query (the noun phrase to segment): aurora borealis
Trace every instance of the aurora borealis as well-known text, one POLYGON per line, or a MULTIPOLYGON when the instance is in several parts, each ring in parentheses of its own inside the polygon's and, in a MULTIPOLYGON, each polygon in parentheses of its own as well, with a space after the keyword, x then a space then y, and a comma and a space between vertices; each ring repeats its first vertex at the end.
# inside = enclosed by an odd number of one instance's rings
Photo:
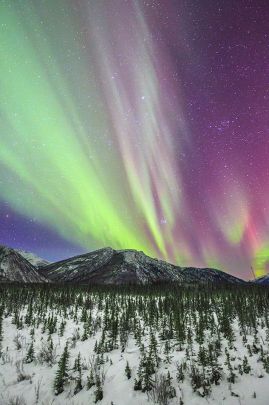
POLYGON ((81 0, 3 1, 0 7, 0 243, 22 248, 53 260, 107 246, 139 249, 150 255, 182 265, 213 266, 245 278, 251 278, 251 265, 257 276, 267 273, 269 261, 269 38, 268 30, 269 6, 265 1, 203 1, 81 0))

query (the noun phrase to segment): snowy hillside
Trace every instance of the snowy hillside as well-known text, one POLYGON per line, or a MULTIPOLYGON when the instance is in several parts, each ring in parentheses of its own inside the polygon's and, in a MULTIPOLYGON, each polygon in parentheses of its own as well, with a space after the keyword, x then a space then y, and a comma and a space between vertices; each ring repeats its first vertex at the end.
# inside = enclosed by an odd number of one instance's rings
POLYGON ((148 289, 128 288, 117 290, 110 287, 89 289, 83 288, 46 286, 21 288, 2 285, 0 289, 0 405, 66 404, 89 405, 96 403, 103 405, 180 405, 266 405, 268 401, 269 371, 269 353, 268 294, 265 289, 252 287, 220 288, 196 290, 186 289, 148 289))
POLYGON ((49 264, 50 262, 46 260, 41 258, 34 254, 33 253, 18 249, 13 249, 16 251, 33 265, 33 266, 38 267, 45 266, 49 264))

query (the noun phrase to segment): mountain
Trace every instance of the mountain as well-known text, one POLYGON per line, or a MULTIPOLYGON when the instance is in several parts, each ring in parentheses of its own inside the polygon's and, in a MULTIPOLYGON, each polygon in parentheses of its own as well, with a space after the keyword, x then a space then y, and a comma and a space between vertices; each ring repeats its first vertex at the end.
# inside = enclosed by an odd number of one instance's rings
POLYGON ((13 249, 17 252, 22 256, 35 267, 42 267, 47 265, 51 263, 50 262, 46 260, 41 258, 34 254, 33 253, 18 249, 13 249))
POLYGON ((25 283, 38 282, 47 282, 46 278, 39 273, 35 267, 20 254, 16 250, 0 245, 0 282, 21 282, 25 283))
POLYGON ((258 278, 253 281, 252 282, 256 283, 254 284, 265 285, 269 285, 269 274, 266 275, 258 278))
POLYGON ((139 251, 133 250, 115 250, 108 247, 96 251, 67 259, 39 268, 42 275, 54 282, 69 283, 85 283, 108 284, 120 285, 125 284, 141 284, 141 285, 164 282, 168 283, 175 282, 183 284, 210 283, 218 284, 223 283, 244 283, 244 281, 221 271, 215 269, 205 268, 184 268, 170 264, 164 261, 152 258, 139 251))

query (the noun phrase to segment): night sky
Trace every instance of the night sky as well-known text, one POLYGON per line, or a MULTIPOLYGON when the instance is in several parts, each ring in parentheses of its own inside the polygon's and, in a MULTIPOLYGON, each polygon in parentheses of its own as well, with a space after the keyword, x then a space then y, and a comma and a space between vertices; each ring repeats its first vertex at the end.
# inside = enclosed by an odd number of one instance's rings
POLYGON ((147 254, 182 265, 209 266, 219 268, 246 279, 252 277, 251 266, 257 277, 269 271, 269 1, 249 0, 147 0, 60 0, 1 0, 0 8, 0 243, 30 251, 50 260, 55 260, 107 246, 142 250, 147 254))

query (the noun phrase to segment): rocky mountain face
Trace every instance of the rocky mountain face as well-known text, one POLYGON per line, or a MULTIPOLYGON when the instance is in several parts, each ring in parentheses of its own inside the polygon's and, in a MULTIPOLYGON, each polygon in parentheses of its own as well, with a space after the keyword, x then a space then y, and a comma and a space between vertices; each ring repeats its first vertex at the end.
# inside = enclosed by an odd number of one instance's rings
POLYGON ((29 283, 36 282, 47 282, 46 278, 40 274, 34 266, 15 250, 4 246, 0 246, 0 282, 16 282, 29 283))
POLYGON ((175 282, 180 284, 189 285, 211 283, 215 284, 226 283, 246 283, 240 279, 218 270, 207 268, 185 268, 173 265, 164 261, 152 258, 139 251, 133 250, 115 250, 109 247, 54 263, 49 264, 41 259, 30 253, 0 246, 0 282, 46 282, 50 281, 58 283, 74 283, 89 284, 87 283, 120 285, 129 284, 135 284, 142 285, 158 283, 170 283, 175 282))
POLYGON ((50 264, 50 262, 46 260, 41 258, 34 254, 33 253, 18 249, 13 249, 17 252, 22 256, 35 267, 43 267, 49 264, 50 264))
POLYGON ((113 284, 117 285, 130 284, 139 284, 143 285, 157 283, 168 282, 166 283, 176 282, 181 284, 212 283, 216 284, 225 283, 244 283, 244 281, 218 270, 206 268, 184 268, 159 260, 147 256, 142 252, 134 250, 115 250, 109 247, 86 254, 78 256, 42 267, 39 270, 43 276, 54 282, 69 283, 82 283, 113 284))

